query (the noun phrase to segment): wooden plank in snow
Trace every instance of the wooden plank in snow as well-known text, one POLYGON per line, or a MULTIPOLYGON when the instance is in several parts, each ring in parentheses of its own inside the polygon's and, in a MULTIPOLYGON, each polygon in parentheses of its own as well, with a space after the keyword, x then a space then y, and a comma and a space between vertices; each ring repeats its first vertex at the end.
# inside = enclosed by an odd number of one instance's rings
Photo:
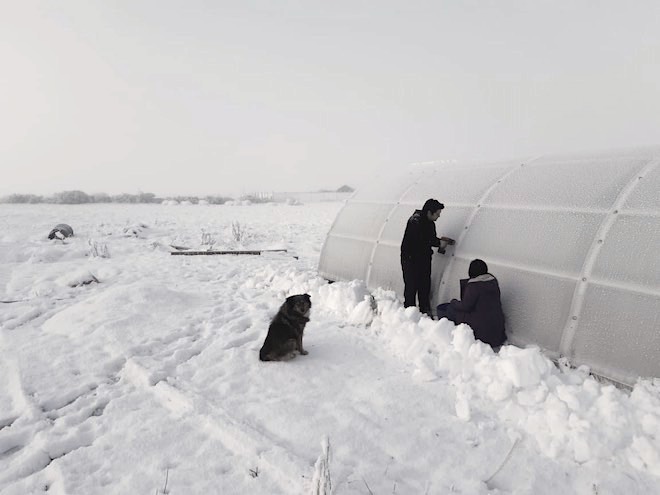
POLYGON ((195 255, 260 255, 264 252, 287 252, 287 249, 266 249, 264 250, 242 250, 204 251, 177 251, 171 252, 171 255, 186 255, 190 256, 195 255))

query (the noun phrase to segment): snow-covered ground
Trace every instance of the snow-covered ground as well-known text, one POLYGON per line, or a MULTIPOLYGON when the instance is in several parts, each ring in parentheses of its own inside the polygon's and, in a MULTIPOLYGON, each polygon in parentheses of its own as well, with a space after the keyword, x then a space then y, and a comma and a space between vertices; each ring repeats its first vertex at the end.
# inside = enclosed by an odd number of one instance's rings
POLYGON ((535 348, 503 347, 499 355, 474 340, 470 328, 421 317, 415 308, 403 309, 392 293, 380 290, 370 294, 361 282, 327 284, 315 272, 324 238, 341 205, 335 202, 302 205, 198 206, 134 205, 0 205, 0 492, 4 494, 306 494, 319 493, 352 494, 660 494, 660 380, 639 382, 630 393, 596 381, 583 369, 558 369, 535 348), (309 354, 286 362, 259 362, 258 353, 270 321, 287 294, 311 293, 313 306, 304 341, 309 354), (205 249, 288 249, 260 256, 170 256, 170 244, 205 249), (62 222, 72 225, 76 236, 62 242, 45 239, 51 228, 62 222))

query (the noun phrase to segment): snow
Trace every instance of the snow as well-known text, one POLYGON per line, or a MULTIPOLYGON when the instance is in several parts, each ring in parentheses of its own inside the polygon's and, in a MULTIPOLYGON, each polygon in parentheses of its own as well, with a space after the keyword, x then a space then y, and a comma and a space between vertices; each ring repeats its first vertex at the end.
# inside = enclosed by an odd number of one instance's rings
POLYGON ((505 346, 497 353, 475 339, 469 326, 428 319, 413 308, 404 309, 393 293, 382 289, 370 292, 361 281, 327 283, 316 272, 321 246, 341 204, 241 204, 217 206, 117 205, 0 205, 0 300, 0 426, 0 493, 21 495, 34 493, 307 494, 423 493, 506 494, 607 493, 660 494, 660 380, 639 381, 630 392, 596 381, 584 367, 554 366, 538 348, 505 346), (309 353, 287 362, 260 363, 258 356, 269 322, 287 295, 309 292, 313 305, 304 340, 309 353), (170 256, 171 245, 202 249, 288 249, 256 256, 170 256), (45 236, 61 221, 74 227, 75 238, 49 241, 45 236))

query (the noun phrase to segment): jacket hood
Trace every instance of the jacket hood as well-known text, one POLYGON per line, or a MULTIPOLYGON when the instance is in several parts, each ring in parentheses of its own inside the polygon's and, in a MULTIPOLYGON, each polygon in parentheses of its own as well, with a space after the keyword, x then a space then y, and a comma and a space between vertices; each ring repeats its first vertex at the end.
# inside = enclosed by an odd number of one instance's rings
POLYGON ((478 289, 484 293, 499 293, 499 285, 497 279, 491 274, 488 273, 469 279, 468 284, 478 284, 478 289))

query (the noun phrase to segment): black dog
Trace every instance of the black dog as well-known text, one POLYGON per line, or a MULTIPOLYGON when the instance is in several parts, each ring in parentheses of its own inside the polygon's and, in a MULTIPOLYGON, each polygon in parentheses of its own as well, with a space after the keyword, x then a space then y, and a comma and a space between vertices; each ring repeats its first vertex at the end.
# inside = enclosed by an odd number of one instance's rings
POLYGON ((296 351, 303 355, 309 354, 303 349, 302 340, 304 328, 309 319, 309 314, 311 306, 311 299, 309 294, 300 294, 287 297, 269 326, 268 333, 259 355, 261 361, 285 360, 294 357, 296 351))

